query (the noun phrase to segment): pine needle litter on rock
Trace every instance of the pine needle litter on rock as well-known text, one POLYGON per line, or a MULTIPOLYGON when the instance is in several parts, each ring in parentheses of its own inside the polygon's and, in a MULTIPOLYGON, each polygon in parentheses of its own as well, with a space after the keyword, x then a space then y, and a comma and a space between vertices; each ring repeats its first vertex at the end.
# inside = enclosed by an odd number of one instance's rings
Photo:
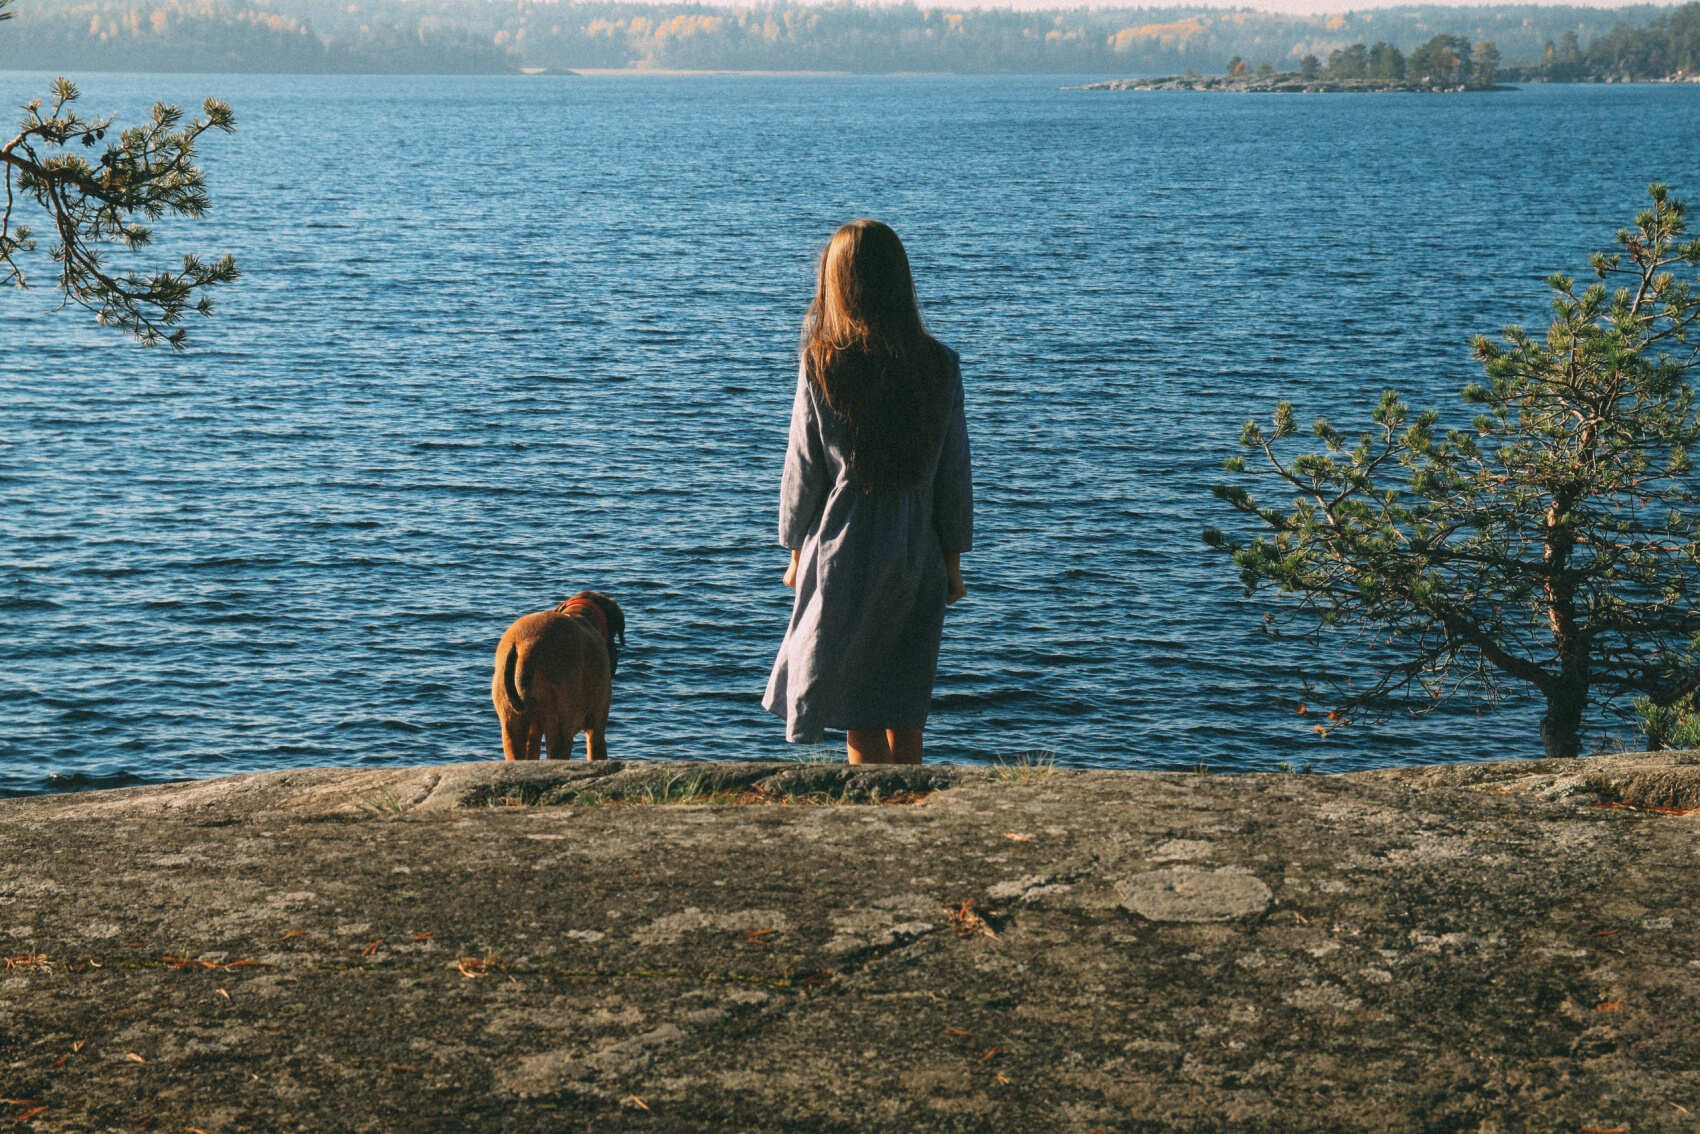
POLYGON ((454 966, 461 975, 469 979, 478 979, 486 976, 499 967, 500 959, 493 954, 487 954, 482 957, 463 957, 458 959, 454 966))

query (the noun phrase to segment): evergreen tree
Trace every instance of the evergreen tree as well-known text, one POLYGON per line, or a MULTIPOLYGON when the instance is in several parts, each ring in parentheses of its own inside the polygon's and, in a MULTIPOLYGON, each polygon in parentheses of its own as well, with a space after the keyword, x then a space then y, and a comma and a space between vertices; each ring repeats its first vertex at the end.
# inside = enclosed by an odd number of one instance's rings
POLYGON ((1336 79, 1353 79, 1366 77, 1368 69, 1368 58, 1365 46, 1360 42, 1331 52, 1327 65, 1327 71, 1330 77, 1336 79))
POLYGON ((1425 79, 1433 84, 1445 86, 1470 82, 1473 74, 1470 41, 1462 36, 1443 34, 1435 36, 1412 52, 1407 63, 1407 73, 1415 78, 1425 79))
POLYGON ((1370 74, 1375 78, 1395 81, 1404 79, 1406 74, 1406 61, 1402 52, 1394 45, 1384 42, 1377 42, 1369 50, 1369 62, 1370 74))
MULTIPOLYGON (((17 258, 38 249, 30 228, 12 217, 18 193, 34 200, 50 222, 55 241, 50 256, 58 265, 57 285, 67 300, 94 311, 99 321, 131 333, 148 345, 162 341, 181 348, 187 332, 177 325, 187 312, 211 313, 207 289, 236 279, 237 269, 228 255, 209 264, 192 255, 184 257, 181 269, 120 273, 106 267, 105 251, 114 244, 134 252, 150 244, 151 232, 137 217, 152 221, 167 215, 201 217, 209 205, 201 169, 195 165, 197 140, 209 129, 232 132, 235 120, 227 104, 209 98, 204 105, 204 116, 185 123, 179 108, 156 103, 148 122, 116 131, 116 141, 106 140, 115 130, 113 118, 84 118, 74 107, 80 92, 72 81, 61 77, 53 82, 49 98, 28 103, 18 134, 0 145, 0 168, 4 171, 5 203, 0 215, 0 283, 29 284, 17 258)), ((11 0, 0 0, 0 21, 12 18, 11 0)))
POLYGON ((1700 73, 1700 2, 1691 2, 1658 17, 1646 28, 1636 28, 1620 23, 1609 33, 1590 42, 1581 61, 1560 65, 1555 61, 1544 69, 1549 77, 1578 77, 1585 74, 1657 79, 1700 73))
MULTIPOLYGON (((1577 756, 1586 707, 1638 695, 1654 710, 1691 705, 1700 677, 1693 646, 1700 632, 1700 485, 1691 456, 1700 438, 1700 416, 1689 374, 1700 364, 1700 291, 1671 270, 1700 265, 1700 240, 1684 240, 1684 206, 1653 184, 1652 205, 1617 235, 1618 250, 1590 260, 1598 282, 1579 293, 1566 275, 1550 278, 1555 316, 1543 338, 1510 326, 1502 344, 1474 341, 1488 381, 1465 388, 1464 399, 1481 408, 1472 428, 1441 431, 1435 411, 1415 415, 1389 390, 1372 415, 1375 429, 1352 440, 1321 419, 1313 427, 1324 451, 1293 454, 1299 430, 1292 406, 1278 405, 1271 434, 1248 422, 1241 444, 1264 457, 1263 476, 1298 493, 1291 510, 1260 505, 1242 486, 1218 486, 1216 494, 1269 531, 1246 543, 1211 530, 1206 541, 1232 553, 1249 593, 1266 584, 1297 597, 1297 610, 1316 619, 1315 634, 1339 625, 1365 628, 1387 662, 1377 683, 1344 697, 1344 714, 1397 690, 1442 697, 1462 685, 1491 690, 1505 679, 1531 686, 1546 702, 1540 733, 1548 756, 1577 756)), ((1245 474, 1246 461, 1236 456, 1227 468, 1245 474)))
POLYGON ((1700 693, 1692 692, 1667 705, 1656 704, 1651 697, 1635 698, 1634 705, 1649 750, 1674 749, 1700 749, 1700 693))
POLYGON ((1476 44, 1474 53, 1475 61, 1474 81, 1485 86, 1491 86, 1495 83, 1500 59, 1500 52, 1492 42, 1484 41, 1476 44))

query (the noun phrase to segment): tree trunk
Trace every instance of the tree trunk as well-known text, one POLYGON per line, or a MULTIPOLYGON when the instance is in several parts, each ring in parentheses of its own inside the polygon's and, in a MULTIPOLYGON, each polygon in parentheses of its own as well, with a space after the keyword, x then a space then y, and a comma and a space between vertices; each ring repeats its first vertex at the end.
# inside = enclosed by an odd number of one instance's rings
POLYGON ((1567 681, 1546 691, 1547 709, 1540 726, 1546 757, 1551 758, 1575 758, 1581 755, 1580 737, 1582 716, 1587 702, 1587 686, 1567 681))
MULTIPOLYGON (((1579 757, 1581 720, 1589 692, 1589 648, 1578 626, 1575 598, 1576 582, 1567 569, 1576 540, 1570 523, 1572 511, 1583 494, 1581 486, 1573 485, 1557 490, 1545 518, 1543 562, 1544 575, 1543 592, 1559 667, 1558 676, 1543 688, 1548 706, 1540 727, 1547 758, 1572 758, 1579 757)), ((1595 427, 1591 424, 1583 429, 1577 443, 1582 452, 1591 456, 1596 446, 1595 427)))

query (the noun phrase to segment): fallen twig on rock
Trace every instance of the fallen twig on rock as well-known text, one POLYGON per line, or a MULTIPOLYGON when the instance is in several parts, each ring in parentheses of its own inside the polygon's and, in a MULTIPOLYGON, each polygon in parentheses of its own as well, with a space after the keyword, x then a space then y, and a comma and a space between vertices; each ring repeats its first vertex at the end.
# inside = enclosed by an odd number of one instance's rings
POLYGON ((955 925, 957 936, 964 937, 983 935, 996 939, 998 935, 990 920, 997 916, 997 911, 983 907, 977 899, 970 898, 963 901, 958 907, 946 909, 955 925))

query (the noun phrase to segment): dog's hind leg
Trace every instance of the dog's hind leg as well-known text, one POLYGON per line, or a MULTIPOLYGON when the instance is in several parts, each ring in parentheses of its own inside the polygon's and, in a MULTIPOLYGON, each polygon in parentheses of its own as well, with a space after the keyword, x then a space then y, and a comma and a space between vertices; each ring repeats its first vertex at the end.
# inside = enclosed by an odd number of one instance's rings
POLYGON ((523 759, 534 761, 541 759, 543 739, 543 730, 533 722, 529 727, 525 745, 525 754, 523 759))
POLYGON ((529 723, 522 718, 503 720, 503 742, 504 758, 509 761, 526 759, 527 738, 529 723))
POLYGON ((607 720, 605 716, 598 720, 588 720, 585 725, 586 749, 586 760, 591 761, 607 759, 607 752, 605 734, 607 720))

